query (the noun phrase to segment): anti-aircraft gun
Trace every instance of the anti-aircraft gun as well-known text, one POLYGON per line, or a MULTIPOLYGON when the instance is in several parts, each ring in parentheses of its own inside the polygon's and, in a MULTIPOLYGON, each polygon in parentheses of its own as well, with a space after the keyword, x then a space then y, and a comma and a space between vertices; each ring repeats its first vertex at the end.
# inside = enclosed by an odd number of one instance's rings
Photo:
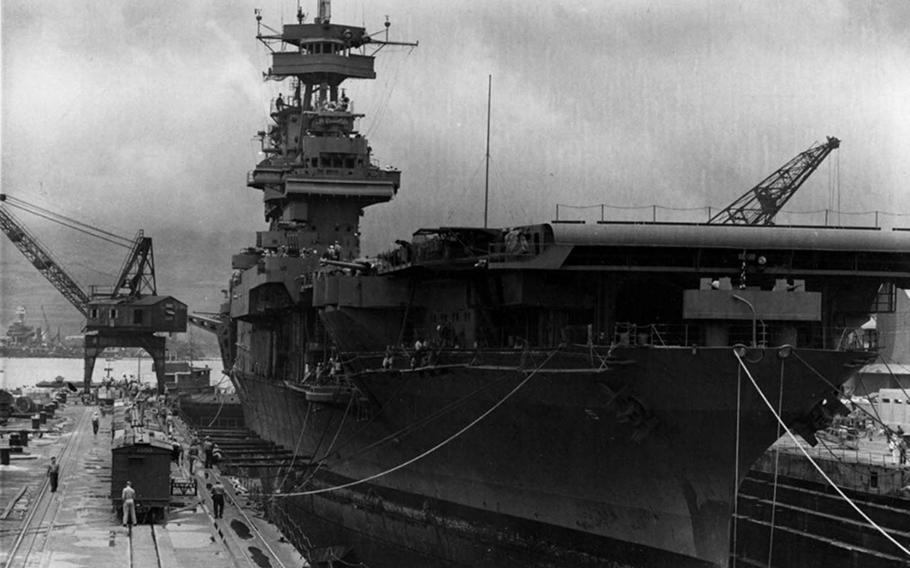
POLYGON ((85 318, 84 391, 88 392, 96 358, 108 347, 136 347, 144 349, 152 356, 155 364, 158 391, 163 393, 166 338, 155 334, 160 333, 185 332, 187 327, 187 306, 173 297, 157 294, 152 240, 140 230, 132 240, 78 221, 5 194, 0 194, 0 229, 35 267, 85 318), (130 250, 113 286, 91 286, 88 292, 73 279, 45 246, 10 212, 10 207, 21 210, 130 250))

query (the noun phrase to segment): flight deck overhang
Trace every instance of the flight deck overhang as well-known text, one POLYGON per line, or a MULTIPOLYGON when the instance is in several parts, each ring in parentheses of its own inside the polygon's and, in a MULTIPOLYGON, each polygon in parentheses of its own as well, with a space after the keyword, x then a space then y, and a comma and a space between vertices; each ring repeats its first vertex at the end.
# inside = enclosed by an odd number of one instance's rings
POLYGON ((856 277, 891 281, 901 287, 910 286, 910 231, 884 231, 873 228, 848 228, 619 223, 553 223, 528 229, 543 227, 549 238, 521 254, 503 253, 490 255, 489 268, 499 270, 546 270, 674 273, 707 276, 736 276, 742 271, 744 264, 768 277, 788 278, 819 277, 825 278, 856 277))
POLYGON ((815 226, 753 226, 657 223, 653 224, 629 223, 552 223, 553 239, 556 244, 571 245, 664 247, 677 248, 736 248, 746 250, 764 249, 830 251, 857 251, 903 253, 910 253, 910 233, 901 231, 885 231, 875 228, 842 228, 815 226))

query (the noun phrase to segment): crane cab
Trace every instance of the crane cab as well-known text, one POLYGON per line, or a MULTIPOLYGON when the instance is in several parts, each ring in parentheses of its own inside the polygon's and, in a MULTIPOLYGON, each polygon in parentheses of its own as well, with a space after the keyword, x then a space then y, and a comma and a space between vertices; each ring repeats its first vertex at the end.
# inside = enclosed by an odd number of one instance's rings
POLYGON ((140 298, 100 298, 89 301, 86 327, 88 331, 115 328, 120 332, 152 333, 157 332, 185 332, 187 324, 187 305, 171 296, 145 296, 140 298))

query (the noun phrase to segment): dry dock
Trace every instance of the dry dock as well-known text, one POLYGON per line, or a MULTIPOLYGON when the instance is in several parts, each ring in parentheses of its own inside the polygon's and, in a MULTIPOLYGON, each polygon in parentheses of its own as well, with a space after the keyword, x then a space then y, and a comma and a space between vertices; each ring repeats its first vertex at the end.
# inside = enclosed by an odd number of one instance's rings
MULTIPOLYGON (((3 567, 43 568, 47 567, 92 568, 106 566, 197 568, 201 566, 219 568, 286 568, 304 566, 303 559, 292 546, 283 541, 276 529, 243 506, 244 500, 234 496, 230 481, 224 480, 228 493, 223 519, 213 519, 208 489, 213 479, 220 474, 216 468, 206 471, 199 467, 191 478, 185 468, 172 465, 171 475, 174 479, 196 479, 197 494, 181 495, 179 490, 174 490, 166 520, 154 525, 140 524, 131 528, 122 526, 118 511, 114 511, 111 499, 111 415, 103 415, 97 436, 93 435, 90 417, 95 408, 68 404, 42 425, 41 436, 31 436, 22 453, 12 453, 9 465, 0 465, 0 561, 3 567), (51 493, 46 472, 51 456, 56 456, 60 466, 59 490, 51 493)), ((32 428, 29 420, 11 420, 0 440, 0 447, 8 447, 10 431, 32 428)))
POLYGON ((893 458, 883 435, 851 437, 841 440, 821 432, 816 448, 805 448, 822 470, 878 527, 874 527, 864 519, 838 494, 788 438, 783 438, 755 464, 740 489, 734 525, 736 531, 735 554, 731 561, 731 566, 824 566, 828 568, 907 568, 910 564, 907 556, 880 531, 885 532, 904 548, 910 547, 910 467, 900 465, 893 458))

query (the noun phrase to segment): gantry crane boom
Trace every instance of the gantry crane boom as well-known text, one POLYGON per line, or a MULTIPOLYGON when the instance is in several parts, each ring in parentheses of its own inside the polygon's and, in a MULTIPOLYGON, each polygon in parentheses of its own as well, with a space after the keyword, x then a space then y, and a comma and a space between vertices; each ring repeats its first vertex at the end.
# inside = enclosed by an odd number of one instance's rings
MULTIPOLYGON (((4 207, 0 207, 0 228, 10 240, 53 286, 59 290, 64 296, 83 316, 87 316, 90 297, 82 288, 62 267, 50 254, 46 248, 4 207)), ((6 201, 6 196, 0 193, 0 201, 6 201)))
POLYGON ((126 257, 113 291, 113 296, 118 297, 126 290, 126 297, 139 297, 145 295, 157 295, 152 241, 151 237, 145 237, 141 229, 133 241, 129 255, 126 257))
POLYGON ((796 156, 727 207, 710 218, 708 224, 772 225, 775 216, 828 155, 832 151, 840 146, 840 140, 829 136, 825 142, 813 146, 796 156))

